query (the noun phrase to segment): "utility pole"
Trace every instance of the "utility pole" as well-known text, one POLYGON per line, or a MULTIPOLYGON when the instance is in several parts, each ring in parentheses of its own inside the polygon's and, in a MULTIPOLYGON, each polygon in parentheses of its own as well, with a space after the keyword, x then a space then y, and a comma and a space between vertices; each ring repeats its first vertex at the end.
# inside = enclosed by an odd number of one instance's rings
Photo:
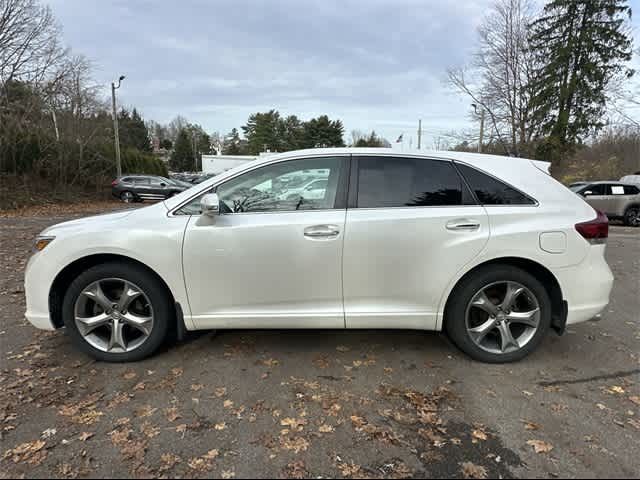
POLYGON ((117 87, 114 82, 111 83, 112 93, 112 109, 114 128, 114 137, 115 147, 116 163, 117 177, 120 177, 122 175, 120 150, 119 135, 118 121, 116 103, 116 89, 120 88, 122 80, 126 77, 123 75, 119 77, 117 87))
MULTIPOLYGON (((480 120, 480 128, 478 146, 478 150, 477 148, 478 153, 482 153, 483 140, 484 132, 485 110, 481 105, 480 120)), ((474 103, 470 105, 474 108, 474 110, 476 115, 478 115, 478 109, 477 105, 474 103)))
POLYGON ((478 149, 478 153, 482 153, 483 141, 484 131, 485 111, 484 109, 481 110, 480 123, 480 129, 479 138, 478 149))
POLYGON ((421 119, 419 119, 418 130, 418 138, 417 149, 420 150, 421 148, 421 140, 422 132, 421 123, 421 119))

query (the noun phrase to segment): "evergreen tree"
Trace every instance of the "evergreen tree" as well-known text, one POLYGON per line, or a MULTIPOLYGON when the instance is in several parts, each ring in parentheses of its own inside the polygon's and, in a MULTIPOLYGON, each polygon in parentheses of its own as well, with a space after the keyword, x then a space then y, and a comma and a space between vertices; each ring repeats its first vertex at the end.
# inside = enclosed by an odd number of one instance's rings
POLYGON ((390 146, 389 142, 384 139, 376 134, 373 130, 368 137, 363 137, 358 139, 354 146, 357 147, 386 147, 390 146))
POLYGON ((282 146, 281 147, 282 151, 289 151, 304 148, 305 144, 304 139, 305 134, 304 125, 297 116, 291 115, 280 121, 279 135, 281 139, 282 146))
POLYGON ((118 123, 121 146, 123 148, 134 148, 144 152, 151 152, 151 146, 149 132, 142 118, 135 107, 130 114, 124 107, 119 113, 118 118, 118 123))
POLYGON ((282 144, 279 134, 283 131, 280 125, 281 119, 279 112, 275 110, 270 110, 269 112, 252 114, 249 118, 246 125, 242 127, 248 142, 248 152, 255 155, 266 150, 274 152, 280 151, 282 144))
POLYGON ((620 75, 631 76, 633 72, 625 68, 625 63, 632 58, 632 41, 627 24, 632 12, 625 0, 551 0, 544 8, 542 16, 531 24, 530 45, 537 58, 539 66, 531 86, 533 98, 534 115, 541 126, 540 134, 547 137, 539 154, 557 161, 590 133, 596 131, 603 126, 602 117, 605 110, 606 88, 612 79, 620 75))
POLYGON ((327 115, 323 115, 305 122, 304 127, 304 146, 307 148, 330 147, 339 147, 344 146, 343 136, 344 128, 340 120, 331 121, 327 115))
POLYGON ((240 136, 238 130, 234 127, 228 136, 225 138, 223 146, 223 155, 242 155, 243 153, 240 136))
POLYGON ((194 163, 193 141, 186 127, 179 130, 170 159, 170 164, 171 170, 179 172, 192 170, 194 163))

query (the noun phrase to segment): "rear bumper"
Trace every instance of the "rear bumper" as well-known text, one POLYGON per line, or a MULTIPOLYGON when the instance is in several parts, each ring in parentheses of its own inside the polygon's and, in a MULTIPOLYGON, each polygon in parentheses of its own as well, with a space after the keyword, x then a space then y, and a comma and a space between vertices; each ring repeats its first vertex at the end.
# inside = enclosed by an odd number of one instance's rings
POLYGON ((609 302, 614 280, 614 277, 604 257, 605 245, 595 245, 590 247, 588 256, 578 265, 572 267, 554 270, 554 274, 558 280, 564 297, 568 304, 567 317, 567 325, 588 321, 603 311, 609 302))

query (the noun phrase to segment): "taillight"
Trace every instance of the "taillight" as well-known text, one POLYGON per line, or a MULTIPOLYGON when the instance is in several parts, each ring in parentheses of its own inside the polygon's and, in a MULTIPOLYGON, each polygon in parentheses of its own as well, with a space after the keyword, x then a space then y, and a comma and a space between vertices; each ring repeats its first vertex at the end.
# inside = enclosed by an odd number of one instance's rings
POLYGON ((116 186, 119 182, 118 178, 117 180, 116 178, 114 181, 113 180, 111 185, 113 186, 116 186))
POLYGON ((597 215, 595 219, 590 221, 579 223, 575 225, 576 230, 591 244, 600 244, 605 243, 608 236, 609 226, 609 221, 607 216, 601 211, 597 211, 597 215))

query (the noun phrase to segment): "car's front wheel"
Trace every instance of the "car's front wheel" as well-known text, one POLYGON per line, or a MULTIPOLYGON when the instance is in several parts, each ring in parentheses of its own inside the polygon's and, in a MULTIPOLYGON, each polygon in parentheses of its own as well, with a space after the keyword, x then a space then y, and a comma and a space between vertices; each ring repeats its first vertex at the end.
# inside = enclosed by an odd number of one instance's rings
POLYGON ((164 342, 174 318, 172 306, 165 288, 157 278, 140 266, 123 262, 114 262, 95 266, 82 273, 72 282, 65 295, 63 303, 63 316, 66 330, 77 347, 96 359, 109 362, 127 362, 140 360, 154 353, 164 342))
POLYGON ((476 360, 491 363, 504 363, 520 360, 537 348, 550 328, 551 320, 551 303, 546 289, 534 276, 519 268, 507 265, 494 265, 473 273, 457 285, 447 306, 445 321, 445 329, 454 343, 464 352, 476 360))

